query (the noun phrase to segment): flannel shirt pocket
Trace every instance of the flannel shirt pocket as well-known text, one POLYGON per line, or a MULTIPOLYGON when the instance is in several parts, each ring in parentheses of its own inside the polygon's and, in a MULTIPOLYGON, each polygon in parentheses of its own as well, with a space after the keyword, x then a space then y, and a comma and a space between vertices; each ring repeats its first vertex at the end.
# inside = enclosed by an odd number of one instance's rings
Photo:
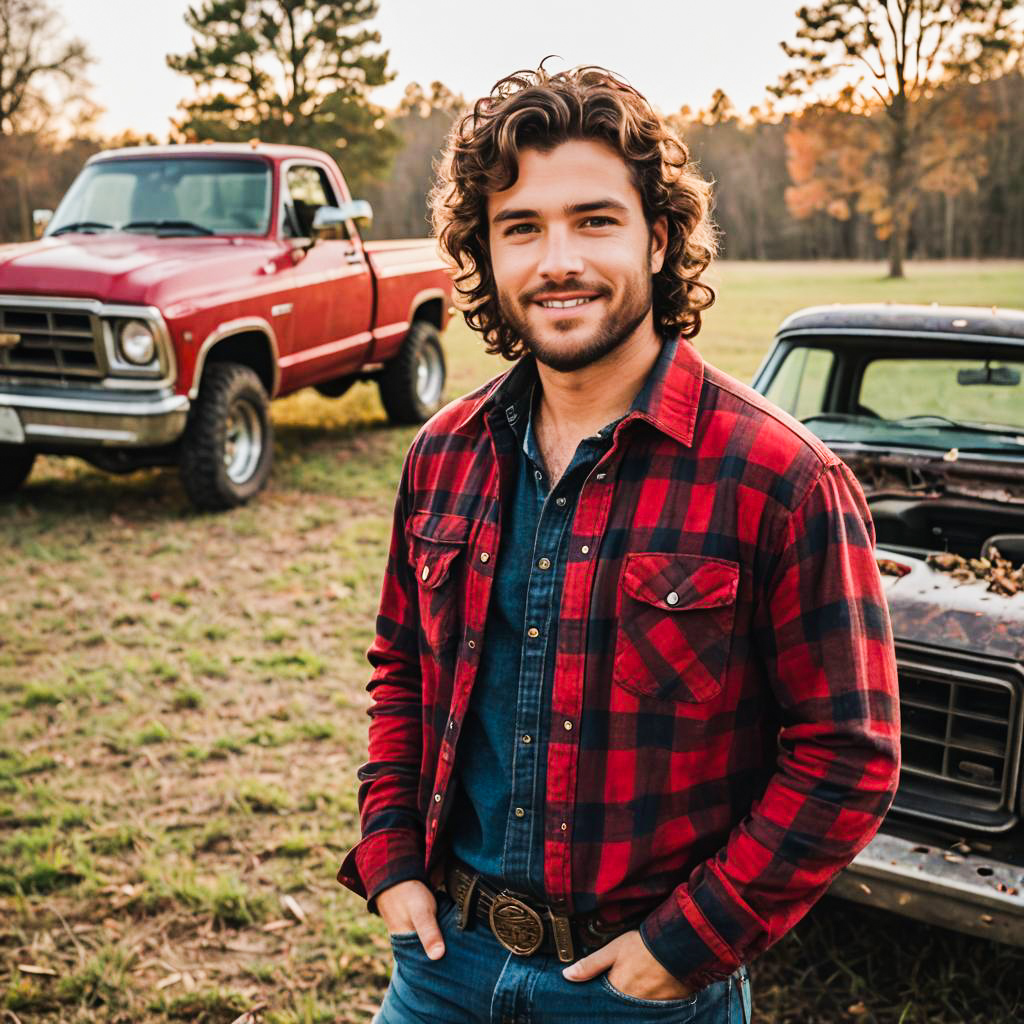
POLYGON ((635 695, 688 702, 704 702, 720 694, 728 662, 734 625, 740 566, 732 562, 705 556, 675 553, 630 553, 626 557, 622 578, 622 602, 619 617, 613 679, 618 686, 635 695))
POLYGON ((417 512, 410 519, 408 527, 408 542, 409 560, 418 584, 420 626, 427 645, 434 652, 440 651, 455 639, 458 619, 458 603, 459 589, 455 583, 459 558, 464 553, 472 523, 468 518, 454 515, 417 512))

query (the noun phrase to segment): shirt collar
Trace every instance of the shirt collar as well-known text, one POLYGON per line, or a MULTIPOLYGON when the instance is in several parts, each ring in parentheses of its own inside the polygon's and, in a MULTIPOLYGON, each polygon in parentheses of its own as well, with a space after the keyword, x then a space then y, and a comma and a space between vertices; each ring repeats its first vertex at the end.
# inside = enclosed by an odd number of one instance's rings
MULTIPOLYGON (((665 340, 660 354, 623 422, 642 419, 688 448, 692 444, 703 377, 703 361, 693 346, 685 339, 680 337, 665 340)), ((532 355, 525 355, 509 371, 497 378, 471 404, 454 428, 455 432, 475 435, 480 427, 479 419, 493 410, 501 410, 513 427, 519 416, 529 412, 528 402, 532 387, 537 378, 535 362, 532 355)))

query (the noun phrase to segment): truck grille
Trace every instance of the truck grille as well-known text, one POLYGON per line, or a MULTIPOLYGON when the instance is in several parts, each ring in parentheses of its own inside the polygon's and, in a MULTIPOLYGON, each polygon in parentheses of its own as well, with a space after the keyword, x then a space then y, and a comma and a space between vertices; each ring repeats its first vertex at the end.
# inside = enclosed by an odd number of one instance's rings
POLYGON ((46 309, 12 305, 0 305, 0 376, 14 376, 71 382, 101 378, 105 374, 97 358, 99 327, 98 319, 88 312, 74 309, 46 309), (12 345, 5 336, 16 335, 19 340, 12 345))
POLYGON ((924 661, 899 658, 900 701, 902 724, 902 773, 898 806, 905 803, 922 813, 976 827, 997 827, 998 815, 1012 816, 1020 756, 1020 698, 1018 673, 1014 668, 950 658, 924 661))

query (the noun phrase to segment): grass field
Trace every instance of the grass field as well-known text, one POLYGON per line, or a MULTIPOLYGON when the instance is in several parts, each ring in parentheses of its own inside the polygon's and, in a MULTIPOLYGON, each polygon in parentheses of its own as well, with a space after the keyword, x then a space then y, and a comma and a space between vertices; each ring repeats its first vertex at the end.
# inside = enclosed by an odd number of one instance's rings
MULTIPOLYGON (((305 391, 275 404, 277 463, 271 487, 254 505, 219 516, 192 513, 173 473, 156 470, 109 478, 73 460, 43 459, 19 497, 0 506, 0 1010, 2 1022, 229 1022, 255 1006, 266 1024, 368 1021, 387 982, 391 958, 382 923, 333 881, 340 859, 358 835, 355 769, 365 756, 365 650, 371 638, 395 483, 412 430, 387 428, 374 388, 362 384, 336 402, 305 391)), ((753 967, 757 1022, 778 1024, 1010 1022, 1024 1014, 1023 953, 827 900, 753 967)), ((1024 264, 911 265, 905 282, 885 282, 881 265, 721 265, 714 273, 721 292, 697 344, 706 358, 743 379, 750 379, 783 315, 803 305, 836 301, 935 301, 1024 306, 1024 264)), ((460 322, 446 336, 452 397, 501 369, 460 322)))

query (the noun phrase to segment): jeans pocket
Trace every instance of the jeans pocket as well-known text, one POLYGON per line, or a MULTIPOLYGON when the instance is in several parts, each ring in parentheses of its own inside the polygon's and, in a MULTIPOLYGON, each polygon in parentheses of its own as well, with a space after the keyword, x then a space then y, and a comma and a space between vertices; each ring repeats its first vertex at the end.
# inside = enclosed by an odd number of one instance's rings
POLYGON ((601 986, 606 993, 621 1004, 649 1012, 656 1011, 674 1012, 673 1021, 684 1022, 690 1020, 695 1014, 700 993, 696 993, 688 997, 664 1000, 655 1000, 638 997, 623 992, 615 987, 610 981, 607 972, 600 977, 601 986))

